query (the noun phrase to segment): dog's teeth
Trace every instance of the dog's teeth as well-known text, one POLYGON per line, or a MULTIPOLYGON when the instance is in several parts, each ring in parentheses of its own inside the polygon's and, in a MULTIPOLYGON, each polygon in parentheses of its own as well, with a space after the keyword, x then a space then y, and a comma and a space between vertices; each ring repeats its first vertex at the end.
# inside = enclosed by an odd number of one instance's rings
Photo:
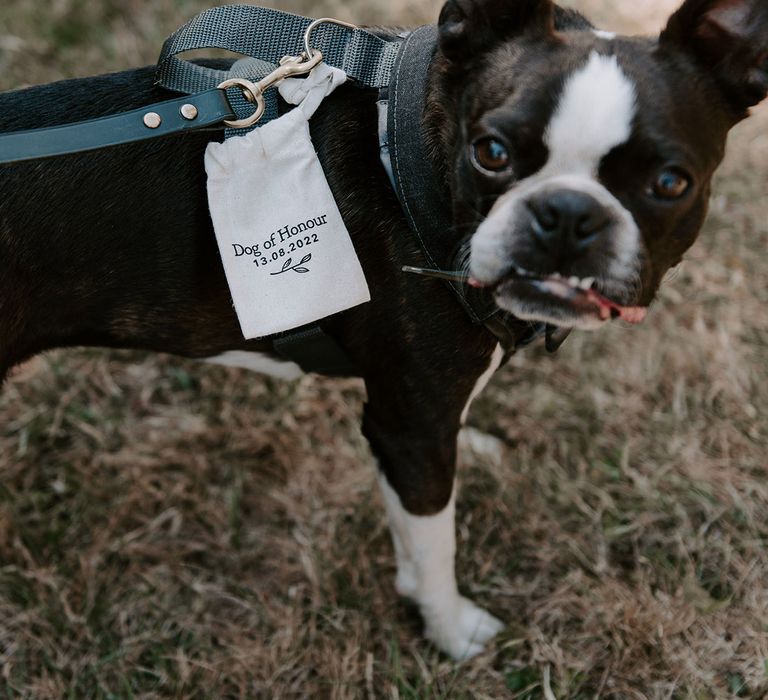
POLYGON ((563 278, 561 274, 559 273, 555 273, 551 276, 555 279, 559 279, 558 280, 563 278))
POLYGON ((589 291, 594 285, 596 281, 594 277, 590 277, 585 279, 580 282, 580 288, 585 291, 589 291))
POLYGON ((568 281, 571 286, 577 288, 580 286, 580 280, 579 278, 574 276, 575 277, 571 277, 568 281))

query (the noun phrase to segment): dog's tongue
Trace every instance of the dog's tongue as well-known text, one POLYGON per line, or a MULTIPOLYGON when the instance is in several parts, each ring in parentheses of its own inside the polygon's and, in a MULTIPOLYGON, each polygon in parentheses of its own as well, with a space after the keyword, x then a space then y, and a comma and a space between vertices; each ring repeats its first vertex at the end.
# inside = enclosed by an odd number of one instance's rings
POLYGON ((645 307, 628 307, 622 306, 608 299, 591 288, 590 290, 584 292, 589 300, 600 308, 600 313, 601 319, 606 320, 613 318, 617 318, 622 320, 631 324, 639 324, 643 322, 647 316, 649 310, 645 307))

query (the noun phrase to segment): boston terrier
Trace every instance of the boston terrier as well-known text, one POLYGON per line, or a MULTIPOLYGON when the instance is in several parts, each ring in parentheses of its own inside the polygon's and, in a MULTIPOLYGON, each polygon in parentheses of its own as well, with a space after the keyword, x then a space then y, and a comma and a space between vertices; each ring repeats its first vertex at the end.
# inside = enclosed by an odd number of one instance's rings
MULTIPOLYGON (((768 92, 768 6, 764 0, 686 0, 657 38, 625 37, 594 29, 581 15, 544 0, 448 0, 439 19, 439 42, 431 65, 423 119, 427 152, 452 207, 455 242, 469 245, 467 277, 503 310, 526 323, 546 323, 561 329, 597 329, 614 319, 641 322, 665 275, 693 244, 706 216, 712 175, 723 158, 727 134, 768 92)), ((209 141, 223 138, 216 130, 0 169, 0 375, 30 356, 53 347, 88 345, 161 351, 194 358, 264 356, 276 366, 272 340, 244 341, 233 311, 208 212, 203 155, 209 141)), ((368 389, 362 427, 377 461, 397 559, 396 591, 419 603, 429 639, 456 660, 477 655, 503 624, 459 593, 454 572, 454 520, 457 438, 470 404, 504 361, 496 336, 471 320, 446 284, 403 274, 403 266, 428 266, 379 159, 376 92, 346 85, 329 98, 311 123, 314 142, 367 276, 373 301, 320 323, 353 360, 368 389)), ((153 84, 152 67, 115 75, 77 80, 0 95, 0 131, 10 131, 88 119, 167 100, 170 94, 153 84)))

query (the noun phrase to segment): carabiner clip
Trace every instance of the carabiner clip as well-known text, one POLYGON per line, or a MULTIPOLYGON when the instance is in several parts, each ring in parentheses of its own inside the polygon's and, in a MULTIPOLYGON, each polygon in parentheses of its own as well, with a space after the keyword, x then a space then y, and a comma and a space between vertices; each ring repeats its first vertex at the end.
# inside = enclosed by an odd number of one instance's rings
POLYGON ((266 109, 266 102, 263 94, 269 89, 276 86, 287 78, 309 74, 323 59, 323 54, 319 51, 310 49, 309 53, 296 56, 286 56, 281 59, 279 67, 257 83, 248 80, 244 78, 232 78, 224 81, 218 85, 219 90, 237 87, 241 90, 245 99, 256 106, 254 113, 248 117, 240 120, 224 121, 225 126, 236 129, 249 128, 258 123, 263 116, 266 109))
POLYGON ((286 56, 281 59, 279 67, 256 84, 244 78, 232 78, 221 83, 217 88, 224 89, 235 87, 240 88, 245 99, 256 106, 255 112, 249 117, 234 121, 223 121, 226 126, 237 129, 253 127, 263 117, 266 107, 264 92, 270 88, 277 85, 287 78, 308 74, 323 60, 323 53, 311 47, 312 33, 323 24, 332 24, 353 30, 359 29, 356 25, 332 18, 322 18, 312 22, 307 28, 304 37, 304 52, 298 56, 286 56))

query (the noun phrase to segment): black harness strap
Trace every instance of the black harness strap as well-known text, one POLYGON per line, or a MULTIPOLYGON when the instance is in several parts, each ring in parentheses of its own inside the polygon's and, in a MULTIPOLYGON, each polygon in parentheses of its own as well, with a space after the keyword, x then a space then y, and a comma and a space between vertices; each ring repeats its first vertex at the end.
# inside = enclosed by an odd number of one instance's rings
MULTIPOLYGON (((425 147, 423 124, 429 69, 437 44, 437 26, 427 25, 415 30, 405 39, 394 67, 389 88, 389 108, 388 123, 390 154, 395 190, 412 229, 417 237, 429 264, 439 269, 450 269, 458 251, 453 229, 451 201, 445 188, 441 186, 433 171, 425 147)), ((464 285, 449 282, 467 312, 475 322, 482 322, 495 313, 496 308, 491 299, 484 295, 469 299, 464 285)))
POLYGON ((307 373, 317 373, 325 376, 336 377, 352 377, 360 375, 345 352, 331 336, 327 334, 317 325, 311 325, 300 329, 284 333, 272 339, 274 350, 286 359, 296 363, 307 373))
MULTIPOLYGON (((419 242, 429 265, 440 270, 455 270, 460 268, 467 251, 457 238, 453 223, 451 201, 445 186, 434 171, 430 157, 426 151, 423 119, 431 63, 435 55, 438 39, 438 28, 434 25, 426 25, 415 30, 405 38, 394 67, 388 93, 382 95, 382 100, 388 99, 387 146, 382 152, 385 167, 390 165, 393 186, 411 227, 419 242)), ((545 334, 544 324, 529 324, 501 311, 488 291, 476 290, 457 282, 447 282, 474 323, 484 324, 498 339, 505 351, 510 354, 545 334)))

